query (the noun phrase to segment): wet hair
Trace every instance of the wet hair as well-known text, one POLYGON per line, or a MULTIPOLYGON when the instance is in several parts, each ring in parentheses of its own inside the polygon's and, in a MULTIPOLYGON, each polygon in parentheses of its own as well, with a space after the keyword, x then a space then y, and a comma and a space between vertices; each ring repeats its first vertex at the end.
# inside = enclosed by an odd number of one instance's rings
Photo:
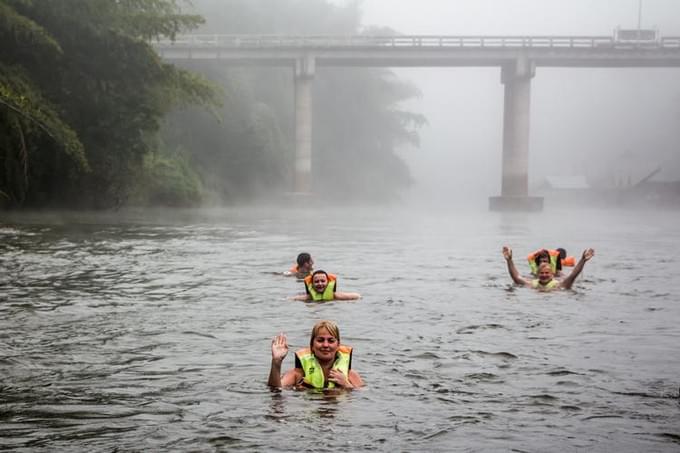
POLYGON ((558 248, 555 250, 559 252, 558 258, 556 262, 556 269, 558 270, 562 270, 562 260, 566 258, 567 254, 565 249, 563 248, 558 248))
POLYGON ((535 254, 534 259, 534 261, 537 265, 541 259, 545 259, 548 262, 550 262, 550 255, 547 249, 542 249, 535 254))
POLYGON ((311 261, 311 256, 309 253, 303 252, 298 255, 296 261, 299 268, 308 262, 311 261))
POLYGON ((323 320, 316 323, 313 328, 311 333, 310 340, 310 348, 312 348, 314 340, 320 330, 324 327, 329 333, 329 334, 336 338, 339 345, 340 343, 340 332, 337 324, 332 321, 328 320, 323 320))
POLYGON ((315 275, 320 274, 324 274, 327 278, 327 280, 330 280, 327 272, 323 270, 317 270, 313 272, 311 276, 311 280, 313 281, 315 275))

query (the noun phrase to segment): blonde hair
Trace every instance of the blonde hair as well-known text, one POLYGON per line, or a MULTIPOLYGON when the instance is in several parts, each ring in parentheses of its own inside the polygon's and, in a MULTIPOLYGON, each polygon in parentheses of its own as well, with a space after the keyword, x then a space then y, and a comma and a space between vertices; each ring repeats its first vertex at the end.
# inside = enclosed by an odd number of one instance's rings
POLYGON ((329 333, 329 334, 336 338, 339 345, 340 343, 340 332, 337 324, 332 321, 328 320, 323 320, 316 323, 313 328, 311 333, 310 342, 310 348, 313 347, 313 343, 315 338, 320 330, 324 327, 329 333))

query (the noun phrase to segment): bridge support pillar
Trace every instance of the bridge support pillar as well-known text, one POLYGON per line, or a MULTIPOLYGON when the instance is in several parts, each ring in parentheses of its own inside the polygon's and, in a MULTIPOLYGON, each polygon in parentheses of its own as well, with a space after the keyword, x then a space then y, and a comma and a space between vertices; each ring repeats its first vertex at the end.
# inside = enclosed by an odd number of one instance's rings
POLYGON ((504 65, 501 69, 501 81, 504 85, 503 151, 502 158, 502 179, 501 196, 489 198, 489 209, 496 211, 540 211, 543 206, 543 197, 528 197, 528 165, 529 145, 531 80, 535 74, 535 64, 526 58, 521 57, 511 64, 504 65))
POLYGON ((312 85, 315 72, 315 60, 309 56, 296 60, 294 79, 295 87, 295 160, 294 193, 307 194, 311 193, 312 145, 312 85))

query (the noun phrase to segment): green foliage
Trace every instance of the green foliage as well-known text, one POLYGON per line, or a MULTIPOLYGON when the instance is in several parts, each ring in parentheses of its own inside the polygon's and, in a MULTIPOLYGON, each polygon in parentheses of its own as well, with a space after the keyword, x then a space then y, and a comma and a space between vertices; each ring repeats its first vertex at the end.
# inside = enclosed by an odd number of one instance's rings
POLYGON ((164 140, 190 150, 193 163, 201 174, 205 189, 210 193, 210 198, 225 201, 248 199, 274 191, 283 190, 287 179, 288 157, 286 151, 291 147, 280 130, 277 115, 269 105, 258 101, 249 90, 250 70, 225 70, 210 66, 194 66, 194 70, 201 70, 222 86, 225 94, 225 106, 217 110, 219 120, 205 112, 194 109, 186 109, 171 116, 164 132, 164 140))
POLYGON ((23 47, 31 52, 40 51, 46 52, 61 53, 61 49, 59 45, 47 32, 44 28, 28 18, 20 14, 4 1, 0 1, 0 36, 4 44, 9 47, 10 45, 16 49, 23 47))
POLYGON ((88 170, 88 165, 84 153, 83 147, 74 131, 60 119, 58 113, 46 100, 42 99, 41 95, 23 75, 21 69, 8 67, 0 64, 0 103, 5 109, 4 113, 9 117, 13 117, 25 132, 44 133, 54 140, 56 144, 60 145, 68 156, 83 170, 88 170))
POLYGON ((99 33, 104 34, 115 31, 122 35, 142 40, 148 40, 163 37, 174 39, 177 33, 194 28, 205 20, 200 16, 181 13, 182 2, 174 0, 40 0, 36 1, 26 0, 2 0, 11 8, 31 18, 52 32, 58 27, 68 33, 71 26, 77 29, 69 32, 74 33, 76 30, 85 31, 90 35, 99 33))
POLYGON ((201 201, 203 189, 199 176, 192 168, 188 160, 180 153, 167 154, 149 153, 144 157, 143 164, 137 181, 134 185, 136 191, 133 195, 135 203, 146 205, 157 205, 179 207, 186 207, 195 205, 201 201))
POLYGON ((0 158, 4 164, 3 176, 0 180, 0 189, 9 203, 13 205, 21 205, 30 193, 29 183, 40 169, 40 163, 50 158, 46 153, 62 152, 68 157, 73 167, 84 172, 90 171, 82 144, 73 130, 68 124, 64 123, 55 109, 41 95, 25 76, 20 68, 4 66, 0 63, 0 144, 0 158), (32 165, 35 160, 37 166, 32 165))
MULTIPOLYGON (((181 10, 186 2, 178 0, 0 0, 0 200, 15 205, 49 205, 108 207, 128 200, 176 205, 198 203, 208 193, 226 201, 291 190, 294 155, 293 79, 291 70, 270 68, 226 69, 217 64, 195 64, 182 68, 162 62, 149 43, 156 38, 171 37, 202 23, 201 16, 181 10), (168 117, 165 140, 181 152, 159 152, 158 133, 168 117)), ((390 197, 409 182, 408 171, 395 152, 401 145, 418 143, 417 129, 425 119, 400 107, 418 92, 385 70, 356 69, 318 72, 314 85, 314 157, 315 191, 365 195, 379 178, 382 193, 371 192, 378 198, 390 197)), ((340 7, 325 0, 194 0, 210 20, 201 31, 222 33, 355 34, 359 31, 359 11, 355 2, 340 7)))
POLYGON ((19 148, 23 156, 34 154, 22 188, 17 187, 17 179, 7 180, 0 187, 6 194, 24 191, 26 204, 65 204, 95 207, 112 206, 125 197, 136 170, 143 165, 143 157, 155 149, 149 137, 159 131, 163 117, 177 106, 199 104, 219 106, 219 90, 206 81, 186 71, 162 62, 147 40, 165 36, 174 37, 177 33, 202 21, 199 16, 182 14, 176 0, 0 0, 0 39, 13 45, 0 47, 0 61, 3 71, 1 98, 4 102, 7 127, 0 131, 0 142, 7 143, 26 141, 27 145, 19 148), (71 165, 58 156, 59 150, 73 161, 71 165), (51 142, 44 141, 43 134, 52 137, 51 142))
MULTIPOLYGON (((424 118, 401 107, 402 103, 420 94, 416 88, 400 81, 388 70, 334 68, 330 70, 319 69, 314 80, 313 151, 313 190, 318 193, 377 199, 391 198, 410 183, 409 170, 395 152, 404 145, 418 146, 418 129, 425 122, 424 118)), ((294 160, 294 83, 291 69, 253 68, 225 71, 218 68, 224 63, 204 64, 192 63, 189 67, 204 74, 225 88, 225 104, 219 115, 225 120, 218 124, 208 117, 189 113, 177 117, 170 128, 176 141, 191 151, 207 187, 228 200, 257 193, 292 190, 292 167, 294 160)), ((337 6, 325 0, 199 0, 194 3, 208 21, 200 32, 223 33, 347 35, 357 34, 359 29, 359 12, 356 4, 337 6)), ((367 32, 379 34, 394 33, 389 30, 380 29, 367 32)))

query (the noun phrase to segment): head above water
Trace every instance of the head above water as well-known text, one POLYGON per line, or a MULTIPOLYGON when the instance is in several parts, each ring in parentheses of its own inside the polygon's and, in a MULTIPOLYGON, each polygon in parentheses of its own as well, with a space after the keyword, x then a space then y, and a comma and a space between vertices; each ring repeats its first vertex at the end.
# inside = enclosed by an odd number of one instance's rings
POLYGON ((314 350, 314 339, 318 336, 320 331, 324 329, 333 337, 337 340, 337 344, 340 345, 340 333, 337 324, 332 321, 328 320, 323 320, 316 323, 313 328, 311 333, 310 342, 310 348, 314 350))
POLYGON ((313 267, 313 261, 311 256, 309 253, 303 252, 298 255, 296 260, 299 271, 305 271, 310 272, 313 267))
POLYGON ((323 293, 328 285, 329 281, 329 277, 327 272, 322 270, 317 270, 312 273, 311 282, 316 292, 323 293))
POLYGON ((549 250, 543 249, 536 253, 536 254, 534 258, 534 262, 538 265, 542 263, 550 263, 550 255, 548 251, 549 250))
POLYGON ((538 267, 537 271, 537 275, 539 283, 544 284, 548 283, 552 280, 554 275, 551 266, 549 262, 542 262, 538 267))

